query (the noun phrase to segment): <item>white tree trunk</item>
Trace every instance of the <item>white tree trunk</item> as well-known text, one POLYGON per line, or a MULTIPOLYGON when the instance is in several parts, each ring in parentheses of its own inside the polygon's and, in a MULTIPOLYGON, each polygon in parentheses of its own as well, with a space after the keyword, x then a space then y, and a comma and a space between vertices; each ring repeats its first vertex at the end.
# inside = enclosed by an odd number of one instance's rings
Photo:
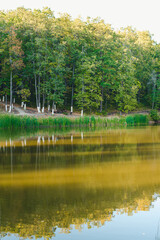
POLYGON ((83 117, 83 110, 81 110, 81 117, 83 117))
POLYGON ((38 113, 42 112, 40 111, 40 107, 37 107, 38 113))
POLYGON ((13 111, 12 110, 12 93, 13 95, 12 87, 13 89, 12 82, 12 70, 10 73, 10 103, 9 112, 13 111))

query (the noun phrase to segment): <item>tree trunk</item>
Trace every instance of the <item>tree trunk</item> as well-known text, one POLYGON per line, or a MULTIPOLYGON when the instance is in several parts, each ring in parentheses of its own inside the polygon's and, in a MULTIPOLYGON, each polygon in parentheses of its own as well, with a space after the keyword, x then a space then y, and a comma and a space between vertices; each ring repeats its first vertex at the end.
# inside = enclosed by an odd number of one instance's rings
MULTIPOLYGON (((84 101, 83 97, 84 89, 84 75, 83 73, 82 84, 82 106, 81 113, 81 117, 83 117, 83 109, 84 101)), ((84 53, 84 47, 82 45, 82 53, 84 53)))
POLYGON ((6 98, 5 105, 5 110, 7 113, 7 95, 4 97, 6 98))
POLYGON ((106 97, 105 101, 106 99, 105 104, 105 111, 107 111, 108 104, 107 103, 107 95, 106 93, 106 97))
POLYGON ((41 107, 40 104, 40 77, 39 75, 38 84, 38 96, 39 108, 39 112, 41 107))
POLYGON ((36 93, 37 107, 38 113, 40 113, 40 75, 38 78, 38 84, 37 86, 37 81, 35 77, 35 89, 36 93))
POLYGON ((45 100, 45 94, 43 94, 43 99, 42 112, 44 113, 45 100))
POLYGON ((10 73, 10 103, 9 112, 13 111, 12 110, 12 90, 13 86, 12 79, 12 70, 10 73))
POLYGON ((50 103, 48 99, 48 111, 50 111, 50 103))
POLYGON ((152 105, 152 109, 154 109, 155 99, 155 87, 156 87, 154 83, 153 90, 153 94, 152 105))
POLYGON ((104 90, 103 92, 103 87, 101 87, 101 95, 102 99, 100 105, 100 112, 102 112, 103 108, 103 94, 104 90))
POLYGON ((37 79, 36 74, 34 74, 35 80, 35 87, 36 101, 36 106, 38 110, 38 100, 37 87, 37 79))
POLYGON ((75 70, 75 66, 73 63, 73 73, 72 78, 73 76, 72 85, 72 91, 71 104, 71 115, 73 112, 73 103, 74 89, 74 76, 75 70))
POLYGON ((52 115, 54 115, 54 102, 53 100, 52 109, 52 115))
POLYGON ((82 104, 81 113, 81 117, 83 117, 83 109, 84 101, 83 97, 84 89, 84 77, 83 75, 82 88, 82 104))

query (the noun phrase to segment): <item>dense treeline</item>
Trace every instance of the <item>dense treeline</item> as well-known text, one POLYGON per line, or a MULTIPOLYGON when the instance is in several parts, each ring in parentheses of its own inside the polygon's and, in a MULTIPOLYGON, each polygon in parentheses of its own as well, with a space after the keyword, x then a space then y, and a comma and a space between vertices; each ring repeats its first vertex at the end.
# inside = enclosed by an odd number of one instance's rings
POLYGON ((23 102, 25 107, 27 101, 29 106, 36 106, 38 111, 43 111, 46 107, 53 112, 57 109, 65 109, 73 111, 73 108, 90 112, 105 112, 109 109, 115 109, 128 112, 138 107, 160 108, 160 80, 159 76, 160 70, 160 45, 154 42, 151 35, 148 31, 137 31, 129 27, 121 30, 118 32, 114 31, 110 25, 105 24, 103 20, 87 18, 85 22, 78 18, 74 20, 67 14, 63 14, 56 18, 51 10, 47 8, 40 10, 31 10, 23 8, 19 8, 9 12, 0 11, 0 98, 7 103, 7 96, 10 103, 9 111, 12 111, 12 105, 14 101, 23 102))

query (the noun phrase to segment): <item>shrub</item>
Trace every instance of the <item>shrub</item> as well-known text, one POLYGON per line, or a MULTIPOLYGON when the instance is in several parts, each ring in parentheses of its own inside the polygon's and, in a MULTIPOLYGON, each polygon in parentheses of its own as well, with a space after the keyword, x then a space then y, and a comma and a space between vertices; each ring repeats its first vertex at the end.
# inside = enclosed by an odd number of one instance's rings
POLYGON ((150 116, 151 118, 154 122, 158 122, 158 121, 160 118, 157 110, 156 109, 152 109, 150 112, 150 116))

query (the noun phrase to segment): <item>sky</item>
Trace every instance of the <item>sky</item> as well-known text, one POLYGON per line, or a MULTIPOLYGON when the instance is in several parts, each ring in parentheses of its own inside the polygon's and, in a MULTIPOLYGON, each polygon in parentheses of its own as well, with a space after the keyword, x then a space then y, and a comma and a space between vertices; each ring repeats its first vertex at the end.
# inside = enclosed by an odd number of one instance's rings
POLYGON ((32 8, 31 9, 37 8, 42 9, 43 7, 47 7, 51 8, 54 12, 56 17, 58 13, 66 13, 70 14, 74 18, 81 16, 84 20, 88 16, 92 18, 100 17, 100 18, 105 20, 105 23, 111 24, 114 29, 118 29, 122 27, 132 26, 138 30, 148 30, 152 35, 153 33, 153 38, 156 42, 160 43, 160 16, 159 12, 160 6, 160 0, 97 0, 38 0, 1 0, 0 9, 3 10, 8 10, 15 9, 18 7, 32 8))

